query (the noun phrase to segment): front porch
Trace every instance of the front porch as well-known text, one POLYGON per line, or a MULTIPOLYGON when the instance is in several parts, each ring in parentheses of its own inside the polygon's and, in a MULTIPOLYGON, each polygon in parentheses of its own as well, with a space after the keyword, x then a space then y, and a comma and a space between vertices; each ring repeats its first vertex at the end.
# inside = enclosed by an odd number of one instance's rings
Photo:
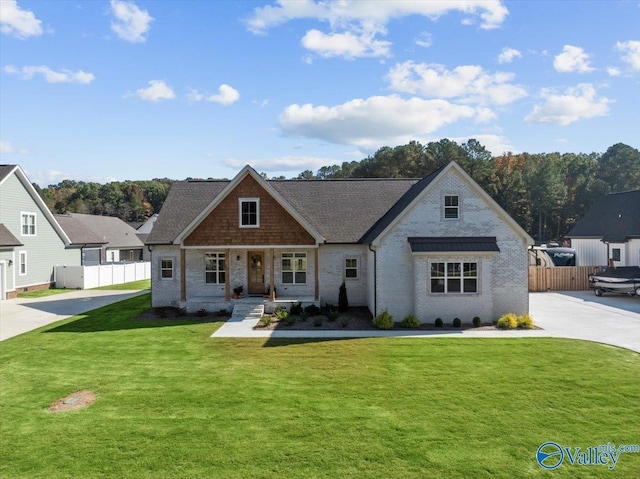
POLYGON ((301 303, 303 307, 314 304, 320 308, 321 304, 320 298, 316 300, 313 296, 283 297, 278 297, 274 299, 266 298, 258 296, 248 296, 238 299, 230 298, 227 302, 225 298, 212 296, 194 296, 185 301, 181 301, 179 305, 181 308, 185 308, 188 313, 192 313, 203 309, 209 312, 215 312, 225 310, 231 313, 236 305, 263 305, 266 313, 273 313, 278 307, 283 306, 289 309, 293 305, 297 303, 301 303))

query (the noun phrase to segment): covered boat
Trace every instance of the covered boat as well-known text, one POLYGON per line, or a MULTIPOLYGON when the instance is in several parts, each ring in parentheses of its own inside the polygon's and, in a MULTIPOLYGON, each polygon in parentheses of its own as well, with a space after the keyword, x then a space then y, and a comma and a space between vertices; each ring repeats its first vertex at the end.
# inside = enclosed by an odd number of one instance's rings
POLYGON ((631 267, 609 267, 600 273, 589 274, 589 280, 592 285, 596 296, 602 296, 603 293, 607 292, 627 294, 634 294, 640 297, 640 267, 635 266, 631 267))

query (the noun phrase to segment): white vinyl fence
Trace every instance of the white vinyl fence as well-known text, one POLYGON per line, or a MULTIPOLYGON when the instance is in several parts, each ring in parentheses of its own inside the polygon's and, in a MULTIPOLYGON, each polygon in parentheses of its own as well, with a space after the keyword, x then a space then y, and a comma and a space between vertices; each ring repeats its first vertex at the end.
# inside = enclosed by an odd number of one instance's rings
POLYGON ((56 266, 56 288, 81 289, 89 289, 104 286, 120 284, 147 279, 151 277, 151 271, 150 262, 138 262, 136 263, 120 263, 92 266, 56 266))

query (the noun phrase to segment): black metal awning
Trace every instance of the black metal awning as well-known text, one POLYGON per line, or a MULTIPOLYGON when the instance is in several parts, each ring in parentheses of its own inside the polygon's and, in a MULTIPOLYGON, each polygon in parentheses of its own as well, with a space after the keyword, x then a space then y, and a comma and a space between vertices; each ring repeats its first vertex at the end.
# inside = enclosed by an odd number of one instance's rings
POLYGON ((408 239, 413 253, 449 253, 472 252, 499 252, 496 237, 409 237, 408 239))

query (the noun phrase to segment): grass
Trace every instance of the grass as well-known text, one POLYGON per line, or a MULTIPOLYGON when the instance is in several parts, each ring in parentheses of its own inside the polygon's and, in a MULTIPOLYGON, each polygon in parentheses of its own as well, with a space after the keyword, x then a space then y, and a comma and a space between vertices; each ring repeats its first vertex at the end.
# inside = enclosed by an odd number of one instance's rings
POLYGON ((34 291, 19 293, 17 295, 18 298, 38 298, 51 296, 69 292, 74 291, 74 289, 58 288, 50 288, 50 289, 34 291))
POLYGON ((544 471, 535 461, 536 448, 545 441, 584 448, 609 442, 617 444, 640 444, 640 361, 637 353, 592 343, 557 339, 412 339, 398 338, 338 340, 211 339, 210 334, 221 324, 190 319, 146 321, 132 319, 150 305, 147 294, 0 342, 0 478, 328 478, 619 477, 640 478, 640 454, 623 454, 615 468, 564 465, 553 471, 544 471), (47 411, 48 403, 83 388, 96 392, 98 400, 90 408, 55 415, 47 411))
MULTIPOLYGON (((137 290, 150 289, 150 280, 142 280, 121 284, 92 288, 96 290, 137 290)), ((57 288, 49 288, 51 289, 21 293, 17 294, 19 298, 37 298, 50 296, 78 290, 75 289, 57 288)))

